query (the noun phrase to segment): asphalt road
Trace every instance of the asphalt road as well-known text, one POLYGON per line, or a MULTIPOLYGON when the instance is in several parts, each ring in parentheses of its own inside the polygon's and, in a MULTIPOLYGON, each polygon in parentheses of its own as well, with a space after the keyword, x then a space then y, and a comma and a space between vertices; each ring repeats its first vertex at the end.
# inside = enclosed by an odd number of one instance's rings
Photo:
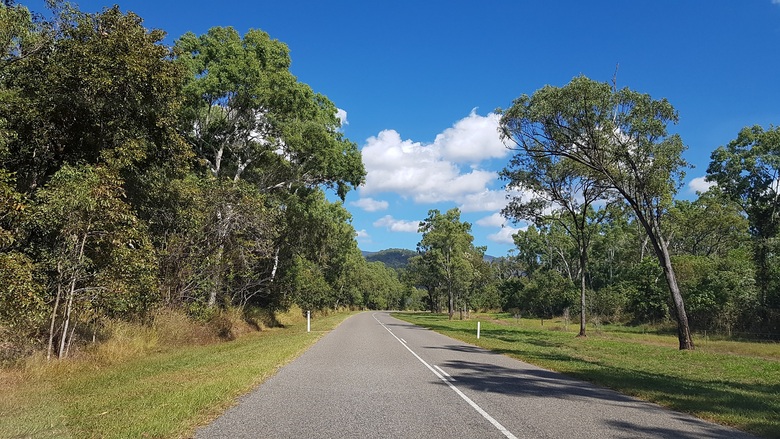
POLYGON ((475 347, 393 318, 386 313, 367 312, 350 317, 300 357, 245 397, 211 424, 198 430, 195 438, 540 438, 748 438, 753 436, 669 410, 475 347))

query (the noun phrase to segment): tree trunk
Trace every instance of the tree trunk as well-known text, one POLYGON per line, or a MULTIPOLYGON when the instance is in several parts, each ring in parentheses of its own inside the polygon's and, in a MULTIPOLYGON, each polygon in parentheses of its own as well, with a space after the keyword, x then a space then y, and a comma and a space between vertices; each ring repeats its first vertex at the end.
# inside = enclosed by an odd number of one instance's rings
POLYGON ((694 350, 693 339, 691 336, 691 329, 688 323, 688 315, 685 311, 685 304, 680 293, 680 288, 677 284, 677 277, 672 266, 672 259, 669 254, 669 250, 663 238, 659 237, 657 242, 653 238, 653 242, 660 264, 664 271, 664 276, 669 287, 669 291, 672 295, 672 301, 674 304, 674 316, 677 321, 677 338, 680 342, 680 350, 694 350))
POLYGON ((667 281, 675 308, 675 315, 678 325, 679 350, 694 350, 694 345, 690 331, 687 314, 685 310, 684 303, 676 280, 676 276, 672 266, 668 250, 665 243, 662 243, 662 255, 659 255, 659 259, 661 259, 663 271, 667 281))
POLYGON ((644 215, 639 215, 640 212, 635 209, 637 213, 637 218, 645 229, 661 266, 668 285, 674 306, 675 316, 677 321, 679 346, 679 350, 694 350, 694 345, 690 331, 687 314, 685 310, 684 303, 676 278, 676 275, 672 266, 667 244, 664 239, 657 219, 651 216, 652 225, 644 215))
POLYGON ((63 327, 58 358, 63 358, 66 354, 65 349, 69 326, 71 317, 74 298, 76 291, 76 286, 79 268, 83 261, 84 250, 89 233, 89 225, 81 240, 76 261, 75 266, 72 270, 65 314, 65 321, 63 327))
POLYGON ((65 351, 66 341, 68 337, 68 332, 70 321, 72 309, 73 301, 75 294, 76 273, 72 273, 70 289, 68 294, 67 301, 64 324, 60 341, 60 346, 58 354, 58 358, 62 359, 65 355, 65 351))
POLYGON ((584 251, 580 251, 580 271, 579 275, 580 279, 580 303, 581 307, 580 320, 580 331, 577 337, 586 337, 586 286, 585 267, 587 263, 587 256, 584 251))
POLYGON ((53 352, 54 338, 54 334, 56 319, 61 298, 62 284, 63 277, 62 268, 61 262, 58 262, 58 274, 57 291, 55 301, 53 308, 51 317, 49 334, 47 350, 47 361, 49 361, 53 352))
POLYGON ((448 294, 448 312, 449 320, 452 320, 454 315, 454 295, 451 289, 449 289, 448 294))

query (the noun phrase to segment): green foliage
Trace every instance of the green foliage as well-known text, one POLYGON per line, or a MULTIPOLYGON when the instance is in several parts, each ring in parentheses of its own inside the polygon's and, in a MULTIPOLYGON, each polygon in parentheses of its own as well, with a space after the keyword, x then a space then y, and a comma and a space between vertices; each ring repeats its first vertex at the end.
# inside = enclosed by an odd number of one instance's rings
POLYGON ((436 209, 430 210, 426 219, 421 222, 419 228, 422 238, 418 245, 419 256, 412 259, 411 269, 418 280, 418 284, 427 288, 429 292, 431 310, 440 308, 438 293, 440 289, 447 296, 448 312, 451 319, 456 309, 470 309, 470 289, 478 274, 476 262, 482 262, 485 249, 472 246, 471 223, 460 221, 460 210, 454 207, 443 214, 436 209))
POLYGON ((780 198, 780 127, 771 127, 765 130, 759 126, 741 129, 736 139, 727 144, 716 149, 711 156, 711 162, 708 168, 708 179, 717 183, 720 190, 739 203, 747 217, 753 239, 754 258, 756 265, 757 282, 761 292, 760 305, 776 310, 780 309, 780 263, 780 198))
POLYGON ((563 87, 546 86, 530 96, 524 95, 514 101, 512 107, 501 116, 502 138, 513 141, 526 155, 543 158, 550 157, 569 160, 574 163, 573 174, 586 181, 593 181, 596 186, 610 191, 617 200, 628 204, 647 235, 664 274, 672 300, 675 318, 678 324, 681 349, 694 349, 684 304, 671 262, 663 220, 677 190, 682 184, 687 163, 681 156, 686 147, 678 135, 669 135, 667 125, 678 120, 677 112, 666 99, 654 100, 648 95, 625 88, 618 90, 605 83, 597 82, 580 75, 563 87))
POLYGON ((410 258, 416 255, 416 252, 406 249, 387 249, 378 252, 367 254, 365 255, 365 259, 370 262, 378 261, 383 263, 390 268, 397 269, 405 268, 409 263, 410 258))
POLYGON ((627 276, 629 283, 621 286, 627 297, 626 310, 629 314, 633 323, 646 322, 656 324, 668 321, 669 315, 668 295, 659 283, 663 272, 655 259, 646 258, 631 268, 627 276))
POLYGON ((66 165, 59 170, 45 187, 36 193, 36 203, 32 216, 43 251, 43 255, 49 270, 58 274, 56 288, 64 288, 66 283, 73 283, 80 292, 79 299, 84 311, 112 317, 142 314, 157 301, 154 251, 144 226, 134 215, 130 207, 124 202, 120 179, 106 168, 86 166, 77 168, 66 165))
POLYGON ((770 127, 766 130, 759 126, 742 128, 736 139, 725 146, 718 147, 711 155, 711 162, 708 168, 708 178, 717 183, 719 188, 741 204, 747 214, 752 233, 757 237, 770 238, 777 236, 780 231, 780 149, 780 127, 770 127))
POLYGON ((306 259, 299 256, 294 258, 292 266, 287 270, 284 282, 293 296, 293 300, 302 310, 322 310, 328 306, 328 298, 331 294, 331 290, 320 267, 306 259))
POLYGON ((265 191, 322 185, 335 188, 342 200, 348 190, 362 183, 365 173, 357 146, 343 137, 335 105, 322 95, 314 93, 308 86, 299 82, 289 71, 290 61, 288 47, 260 30, 250 30, 242 38, 232 27, 215 27, 199 37, 189 32, 176 41, 177 64, 185 68, 190 76, 183 89, 187 100, 182 119, 183 127, 198 157, 213 176, 233 179, 246 178, 265 191))
POLYGON ((555 271, 549 270, 540 270, 532 274, 525 285, 524 285, 520 309, 528 310, 531 314, 539 317, 550 318, 554 316, 561 315, 565 310, 576 303, 577 293, 575 288, 571 281, 565 278, 555 271))
POLYGON ((36 268, 32 260, 25 255, 17 252, 0 253, 0 328, 6 327, 10 333, 17 337, 26 338, 34 338, 40 334, 42 325, 47 314, 44 291, 44 287, 36 277, 36 268))
POLYGON ((28 192, 43 185, 63 164, 104 163, 115 169, 140 169, 151 163, 182 163, 186 155, 184 145, 173 127, 182 75, 178 67, 170 63, 170 51, 160 43, 164 35, 163 31, 146 31, 139 16, 112 8, 97 14, 84 14, 68 8, 55 18, 58 31, 55 37, 46 39, 46 48, 10 64, 0 80, 5 91, 3 104, 8 111, 6 127, 14 133, 8 144, 9 154, 3 162, 4 167, 17 170, 19 188, 28 192))
POLYGON ((754 313, 758 302, 758 297, 753 268, 746 251, 733 251, 723 257, 709 257, 689 255, 676 257, 674 261, 679 273, 682 290, 688 303, 692 326, 697 329, 717 328, 729 334, 737 326, 746 327, 751 323, 745 320, 746 316, 754 313))

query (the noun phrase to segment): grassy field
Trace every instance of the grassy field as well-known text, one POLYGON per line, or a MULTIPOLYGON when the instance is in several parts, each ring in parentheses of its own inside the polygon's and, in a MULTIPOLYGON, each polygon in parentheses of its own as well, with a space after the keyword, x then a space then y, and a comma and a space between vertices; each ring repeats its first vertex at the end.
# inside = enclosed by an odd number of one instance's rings
POLYGON ((642 332, 636 328, 603 327, 598 331, 591 330, 587 338, 577 338, 578 324, 565 326, 559 321, 546 320, 543 326, 540 320, 514 319, 507 315, 472 315, 470 320, 448 320, 446 315, 397 313, 396 317, 434 330, 457 339, 517 358, 536 365, 610 388, 721 424, 728 425, 768 438, 780 438, 780 344, 721 341, 698 339, 696 351, 679 351, 676 336, 642 332), (481 325, 481 338, 476 338, 477 320, 481 325))
POLYGON ((122 361, 112 361, 99 355, 88 355, 81 359, 47 364, 33 361, 27 367, 0 371, 0 438, 22 437, 45 438, 159 438, 190 437, 196 427, 214 418, 232 404, 236 397, 253 388, 304 351, 325 333, 340 324, 349 314, 341 313, 312 320, 312 332, 307 334, 305 320, 300 318, 283 328, 273 328, 245 335, 234 341, 198 346, 182 347, 138 355, 131 355, 122 361))

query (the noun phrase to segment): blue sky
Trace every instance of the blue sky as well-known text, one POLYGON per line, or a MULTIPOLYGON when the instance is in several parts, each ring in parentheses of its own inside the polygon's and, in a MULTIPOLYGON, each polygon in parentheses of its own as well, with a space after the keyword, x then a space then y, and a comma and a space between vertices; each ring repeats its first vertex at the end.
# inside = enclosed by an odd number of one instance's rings
MULTIPOLYGON (((141 16, 146 27, 167 30, 169 43, 187 31, 203 34, 212 26, 232 26, 242 33, 251 28, 261 29, 290 47, 293 73, 316 91, 328 96, 346 114, 345 134, 362 149, 368 174, 366 186, 349 194, 344 205, 351 211, 361 250, 373 251, 394 247, 414 249, 420 238, 415 229, 430 209, 462 208, 462 219, 471 222, 476 244, 488 246, 488 255, 503 256, 512 248, 511 233, 522 225, 505 224, 497 213, 505 204, 503 185, 496 174, 507 164, 511 153, 497 141, 495 108, 508 108, 514 98, 548 85, 563 86, 580 73, 599 81, 610 81, 618 63, 617 84, 660 98, 667 98, 680 113, 680 122, 670 130, 680 134, 688 147, 685 157, 694 165, 678 197, 691 199, 706 170, 711 150, 732 140, 744 125, 780 125, 780 0, 694 0, 526 1, 522 0, 342 1, 212 1, 84 0, 76 2, 83 11, 94 12, 114 3, 141 16)), ((19 1, 35 10, 40 1, 19 1)))

